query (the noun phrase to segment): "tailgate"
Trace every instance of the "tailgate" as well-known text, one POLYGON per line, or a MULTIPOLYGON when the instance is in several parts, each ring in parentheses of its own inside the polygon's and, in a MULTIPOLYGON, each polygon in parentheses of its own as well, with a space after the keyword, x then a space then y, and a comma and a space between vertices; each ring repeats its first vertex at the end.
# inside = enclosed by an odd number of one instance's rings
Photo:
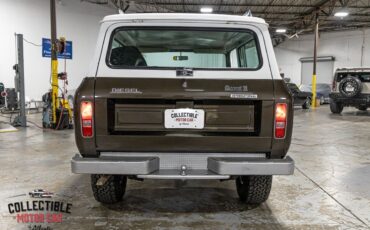
POLYGON ((199 99, 195 100, 186 99, 180 100, 173 99, 169 100, 148 99, 144 100, 140 99, 128 99, 124 100, 116 99, 109 99, 107 103, 111 105, 111 109, 108 109, 108 116, 112 122, 108 123, 108 127, 111 135, 130 134, 142 132, 144 134, 163 132, 167 134, 174 133, 201 133, 210 135, 220 133, 232 133, 239 132, 245 134, 256 134, 259 124, 256 123, 257 119, 256 115, 260 113, 261 106, 259 102, 245 101, 211 100, 208 99, 204 100, 199 99), (180 119, 185 119, 185 123, 187 118, 181 118, 181 113, 175 113, 184 108, 189 108, 198 111, 204 111, 204 115, 201 120, 203 127, 201 130, 195 128, 165 128, 165 120, 170 119, 178 114, 180 119), (166 109, 173 113, 166 116, 165 113, 166 109))
POLYGON ((267 152, 271 147, 271 141, 273 122, 273 80, 233 80, 185 79, 111 78, 96 78, 95 91, 95 117, 96 143, 98 151, 152 151, 223 152, 267 152), (200 114, 196 125, 184 126, 166 126, 171 118, 175 120, 185 115, 193 119, 193 112, 200 114), (192 113, 182 113, 184 108, 192 113))

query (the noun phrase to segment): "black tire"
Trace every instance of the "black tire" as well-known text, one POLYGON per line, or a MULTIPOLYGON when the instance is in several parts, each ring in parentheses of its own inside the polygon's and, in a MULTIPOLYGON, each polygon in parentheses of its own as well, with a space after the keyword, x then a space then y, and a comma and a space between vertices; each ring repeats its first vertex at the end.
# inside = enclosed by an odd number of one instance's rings
POLYGON ((339 84, 339 91, 344 97, 348 97, 348 98, 357 96, 362 90, 362 83, 360 79, 356 77, 352 76, 347 76, 349 77, 345 77, 339 84), (353 89, 350 91, 347 90, 347 86, 348 87, 353 89))
POLYGON ((245 202, 248 204, 260 204, 264 202, 268 199, 270 193, 272 182, 272 176, 270 175, 254 175, 252 176, 239 176, 236 180, 236 184, 237 192, 241 201, 245 202))
POLYGON ((337 102, 333 101, 331 101, 330 104, 330 108, 331 112, 335 114, 339 114, 343 111, 343 107, 344 107, 342 103, 337 102))
POLYGON ((96 184, 99 179, 102 175, 96 174, 92 174, 91 177, 91 185, 94 196, 97 201, 106 204, 112 204, 121 201, 124 195, 126 188, 127 181, 127 177, 126 176, 116 175, 112 175, 105 184, 101 186, 97 186, 96 184))
POLYGON ((308 97, 302 106, 302 109, 310 109, 311 105, 311 99, 309 98, 308 97))
POLYGON ((363 106, 359 106, 358 109, 362 111, 366 111, 367 110, 367 106, 361 105, 363 106))

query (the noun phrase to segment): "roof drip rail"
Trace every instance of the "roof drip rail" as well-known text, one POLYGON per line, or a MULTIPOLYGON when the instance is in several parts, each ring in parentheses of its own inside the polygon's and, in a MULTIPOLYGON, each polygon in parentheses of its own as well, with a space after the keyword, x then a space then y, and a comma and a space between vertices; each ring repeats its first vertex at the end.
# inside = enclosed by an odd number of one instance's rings
POLYGON ((242 15, 244 16, 253 17, 252 13, 250 9, 249 9, 242 15))

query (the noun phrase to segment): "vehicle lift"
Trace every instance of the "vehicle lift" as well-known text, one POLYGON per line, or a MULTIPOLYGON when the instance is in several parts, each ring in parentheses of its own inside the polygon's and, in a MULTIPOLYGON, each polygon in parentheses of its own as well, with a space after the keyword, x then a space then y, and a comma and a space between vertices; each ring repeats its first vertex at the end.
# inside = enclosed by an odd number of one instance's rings
POLYGON ((62 54, 65 50, 66 44, 65 38, 57 39, 56 24, 56 17, 55 0, 50 0, 51 26, 51 91, 43 95, 43 100, 45 104, 43 112, 43 127, 46 128, 58 129, 73 128, 73 124, 72 120, 73 114, 68 101, 65 97, 65 85, 69 83, 67 83, 67 72, 58 73, 58 53, 62 54), (59 97, 59 80, 64 81, 64 85, 61 97, 59 97))
POLYGON ((17 97, 19 109, 19 114, 17 115, 12 123, 13 126, 16 126, 27 127, 27 123, 25 99, 25 90, 24 69, 23 44, 23 34, 15 34, 16 41, 17 47, 16 46, 17 52, 17 62, 13 67, 15 74, 14 83, 15 81, 15 92, 17 93, 17 97))

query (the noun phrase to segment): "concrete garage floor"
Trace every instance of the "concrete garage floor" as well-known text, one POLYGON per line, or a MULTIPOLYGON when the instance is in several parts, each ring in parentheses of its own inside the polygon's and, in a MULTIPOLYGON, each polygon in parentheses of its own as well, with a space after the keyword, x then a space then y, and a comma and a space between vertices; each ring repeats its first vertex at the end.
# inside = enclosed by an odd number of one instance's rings
MULTIPOLYGON (((259 207, 247 206, 238 201, 234 181, 221 182, 215 181, 193 181, 183 184, 172 181, 129 181, 124 201, 116 205, 104 206, 94 200, 90 187, 89 176, 83 175, 73 175, 70 171, 70 159, 77 151, 74 142, 73 130, 55 131, 43 131, 33 126, 14 132, 0 134, 0 229, 28 229, 28 224, 18 224, 14 215, 9 214, 7 207, 8 203, 17 201, 32 200, 25 194, 37 188, 42 188, 60 195, 64 199, 72 203, 72 214, 64 214, 63 223, 48 225, 54 229, 127 229, 131 228, 148 229, 174 228, 179 229, 240 229, 244 228, 261 229, 370 229, 370 112, 361 112, 346 107, 342 115, 332 115, 326 105, 314 111, 295 110, 294 131, 290 154, 296 160, 296 170, 293 176, 275 176, 269 201, 259 207)), ((31 120, 40 121, 40 114, 28 116, 31 120)))

